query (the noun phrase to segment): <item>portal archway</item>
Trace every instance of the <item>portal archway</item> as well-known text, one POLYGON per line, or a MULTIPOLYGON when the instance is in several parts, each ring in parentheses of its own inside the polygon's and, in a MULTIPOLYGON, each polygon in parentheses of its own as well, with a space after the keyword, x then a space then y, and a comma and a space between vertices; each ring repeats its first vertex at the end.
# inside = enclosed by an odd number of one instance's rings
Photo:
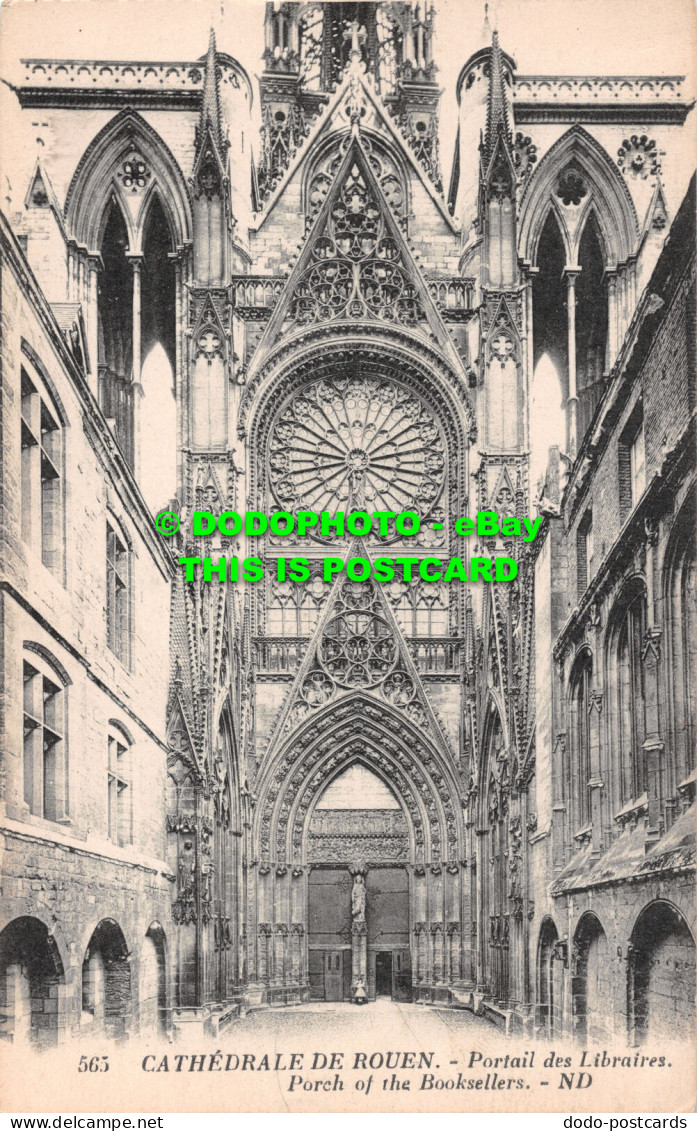
POLYGON ((400 803, 386 782, 361 761, 355 761, 330 782, 316 801, 309 820, 307 854, 312 862, 308 878, 308 975, 312 1000, 347 1000, 355 996, 358 981, 362 981, 369 1000, 382 996, 404 1001, 411 998, 411 960, 409 918, 409 823, 400 803), (359 901, 364 905, 357 917, 359 901))
POLYGON ((355 934, 361 936, 366 995, 372 997, 390 981, 391 995, 405 1000, 411 993, 420 1000, 448 1000, 449 986, 460 977, 465 870, 461 867, 463 831, 454 803, 458 789, 440 752, 408 720, 364 692, 349 695, 302 726, 272 762, 260 789, 255 839, 258 854, 256 970, 267 1000, 286 1001, 305 996, 345 995, 349 946, 351 955, 350 992, 357 979, 355 934), (350 782, 351 774, 371 783, 382 808, 369 819, 365 809, 355 810, 340 829, 337 795, 350 782), (365 892, 364 911, 347 910, 357 874, 365 892), (322 808, 322 798, 335 808, 322 808))

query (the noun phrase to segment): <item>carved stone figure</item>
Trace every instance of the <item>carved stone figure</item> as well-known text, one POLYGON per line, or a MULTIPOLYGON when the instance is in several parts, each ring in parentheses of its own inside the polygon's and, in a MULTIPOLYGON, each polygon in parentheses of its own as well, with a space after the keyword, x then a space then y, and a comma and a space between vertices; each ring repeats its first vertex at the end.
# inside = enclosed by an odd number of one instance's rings
POLYGON ((364 878, 361 874, 357 874, 354 879, 351 898, 351 902, 352 918, 354 922, 365 922, 366 891, 364 878))

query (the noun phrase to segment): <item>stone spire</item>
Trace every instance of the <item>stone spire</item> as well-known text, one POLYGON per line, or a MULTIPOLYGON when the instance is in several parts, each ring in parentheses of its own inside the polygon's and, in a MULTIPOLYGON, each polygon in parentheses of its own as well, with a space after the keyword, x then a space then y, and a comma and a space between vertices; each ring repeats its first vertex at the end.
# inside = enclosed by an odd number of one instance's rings
POLYGON ((494 30, 492 39, 489 86, 485 135, 483 143, 485 164, 489 161, 496 145, 497 138, 501 135, 509 148, 512 143, 509 121, 502 54, 498 38, 498 31, 494 30))
POLYGON ((220 153, 223 147, 222 118, 218 77, 216 42, 214 30, 211 26, 209 44, 205 64, 203 92, 199 130, 199 136, 203 138, 208 128, 211 133, 220 153))

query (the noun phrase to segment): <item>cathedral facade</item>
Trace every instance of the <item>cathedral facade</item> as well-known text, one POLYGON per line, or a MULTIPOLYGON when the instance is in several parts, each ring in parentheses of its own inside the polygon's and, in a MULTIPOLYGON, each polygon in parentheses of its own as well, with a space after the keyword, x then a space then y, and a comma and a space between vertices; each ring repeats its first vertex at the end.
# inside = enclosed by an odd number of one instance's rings
POLYGON ((442 178, 433 11, 410 3, 266 3, 259 89, 211 35, 206 55, 189 62, 26 59, 14 90, 21 119, 43 138, 32 167, 12 170, 13 197, 2 229, 4 669, 2 1035, 51 1043, 63 1032, 221 1031, 252 1009, 381 997, 476 1011, 512 1033, 642 1040, 695 1022, 694 861, 696 606, 694 541, 695 273, 688 95, 681 77, 523 75, 489 26, 457 79, 458 127, 449 185, 442 178), (419 532, 401 533, 391 518, 376 535, 196 533, 194 512, 351 512, 418 513, 419 532), (380 552, 412 561, 481 555, 516 559, 513 582, 457 581, 327 579, 326 561, 380 552), (454 521, 480 511, 543 520, 536 540, 456 535, 454 521), (253 584, 180 568, 179 559, 260 558, 265 576, 253 584), (555 409, 559 429, 543 467, 530 467, 541 417, 555 409), (165 542, 152 519, 165 505, 182 519, 177 535, 165 542), (289 580, 279 561, 299 555, 309 563, 305 581, 289 580))

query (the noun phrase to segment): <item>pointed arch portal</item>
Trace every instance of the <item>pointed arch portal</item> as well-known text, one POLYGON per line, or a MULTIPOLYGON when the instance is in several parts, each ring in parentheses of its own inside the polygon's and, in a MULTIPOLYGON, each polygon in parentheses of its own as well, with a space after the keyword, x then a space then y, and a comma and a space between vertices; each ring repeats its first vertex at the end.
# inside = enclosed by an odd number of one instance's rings
POLYGON ((463 837, 461 814, 456 806, 457 787, 440 751, 397 710, 388 709, 368 692, 350 694, 290 734, 261 782, 254 834, 258 858, 256 967, 259 987, 269 1000, 286 1001, 305 996, 326 1000, 355 999, 364 990, 370 999, 383 994, 399 999, 436 1000, 461 973, 462 922, 465 914, 465 874, 461 866, 463 837))

